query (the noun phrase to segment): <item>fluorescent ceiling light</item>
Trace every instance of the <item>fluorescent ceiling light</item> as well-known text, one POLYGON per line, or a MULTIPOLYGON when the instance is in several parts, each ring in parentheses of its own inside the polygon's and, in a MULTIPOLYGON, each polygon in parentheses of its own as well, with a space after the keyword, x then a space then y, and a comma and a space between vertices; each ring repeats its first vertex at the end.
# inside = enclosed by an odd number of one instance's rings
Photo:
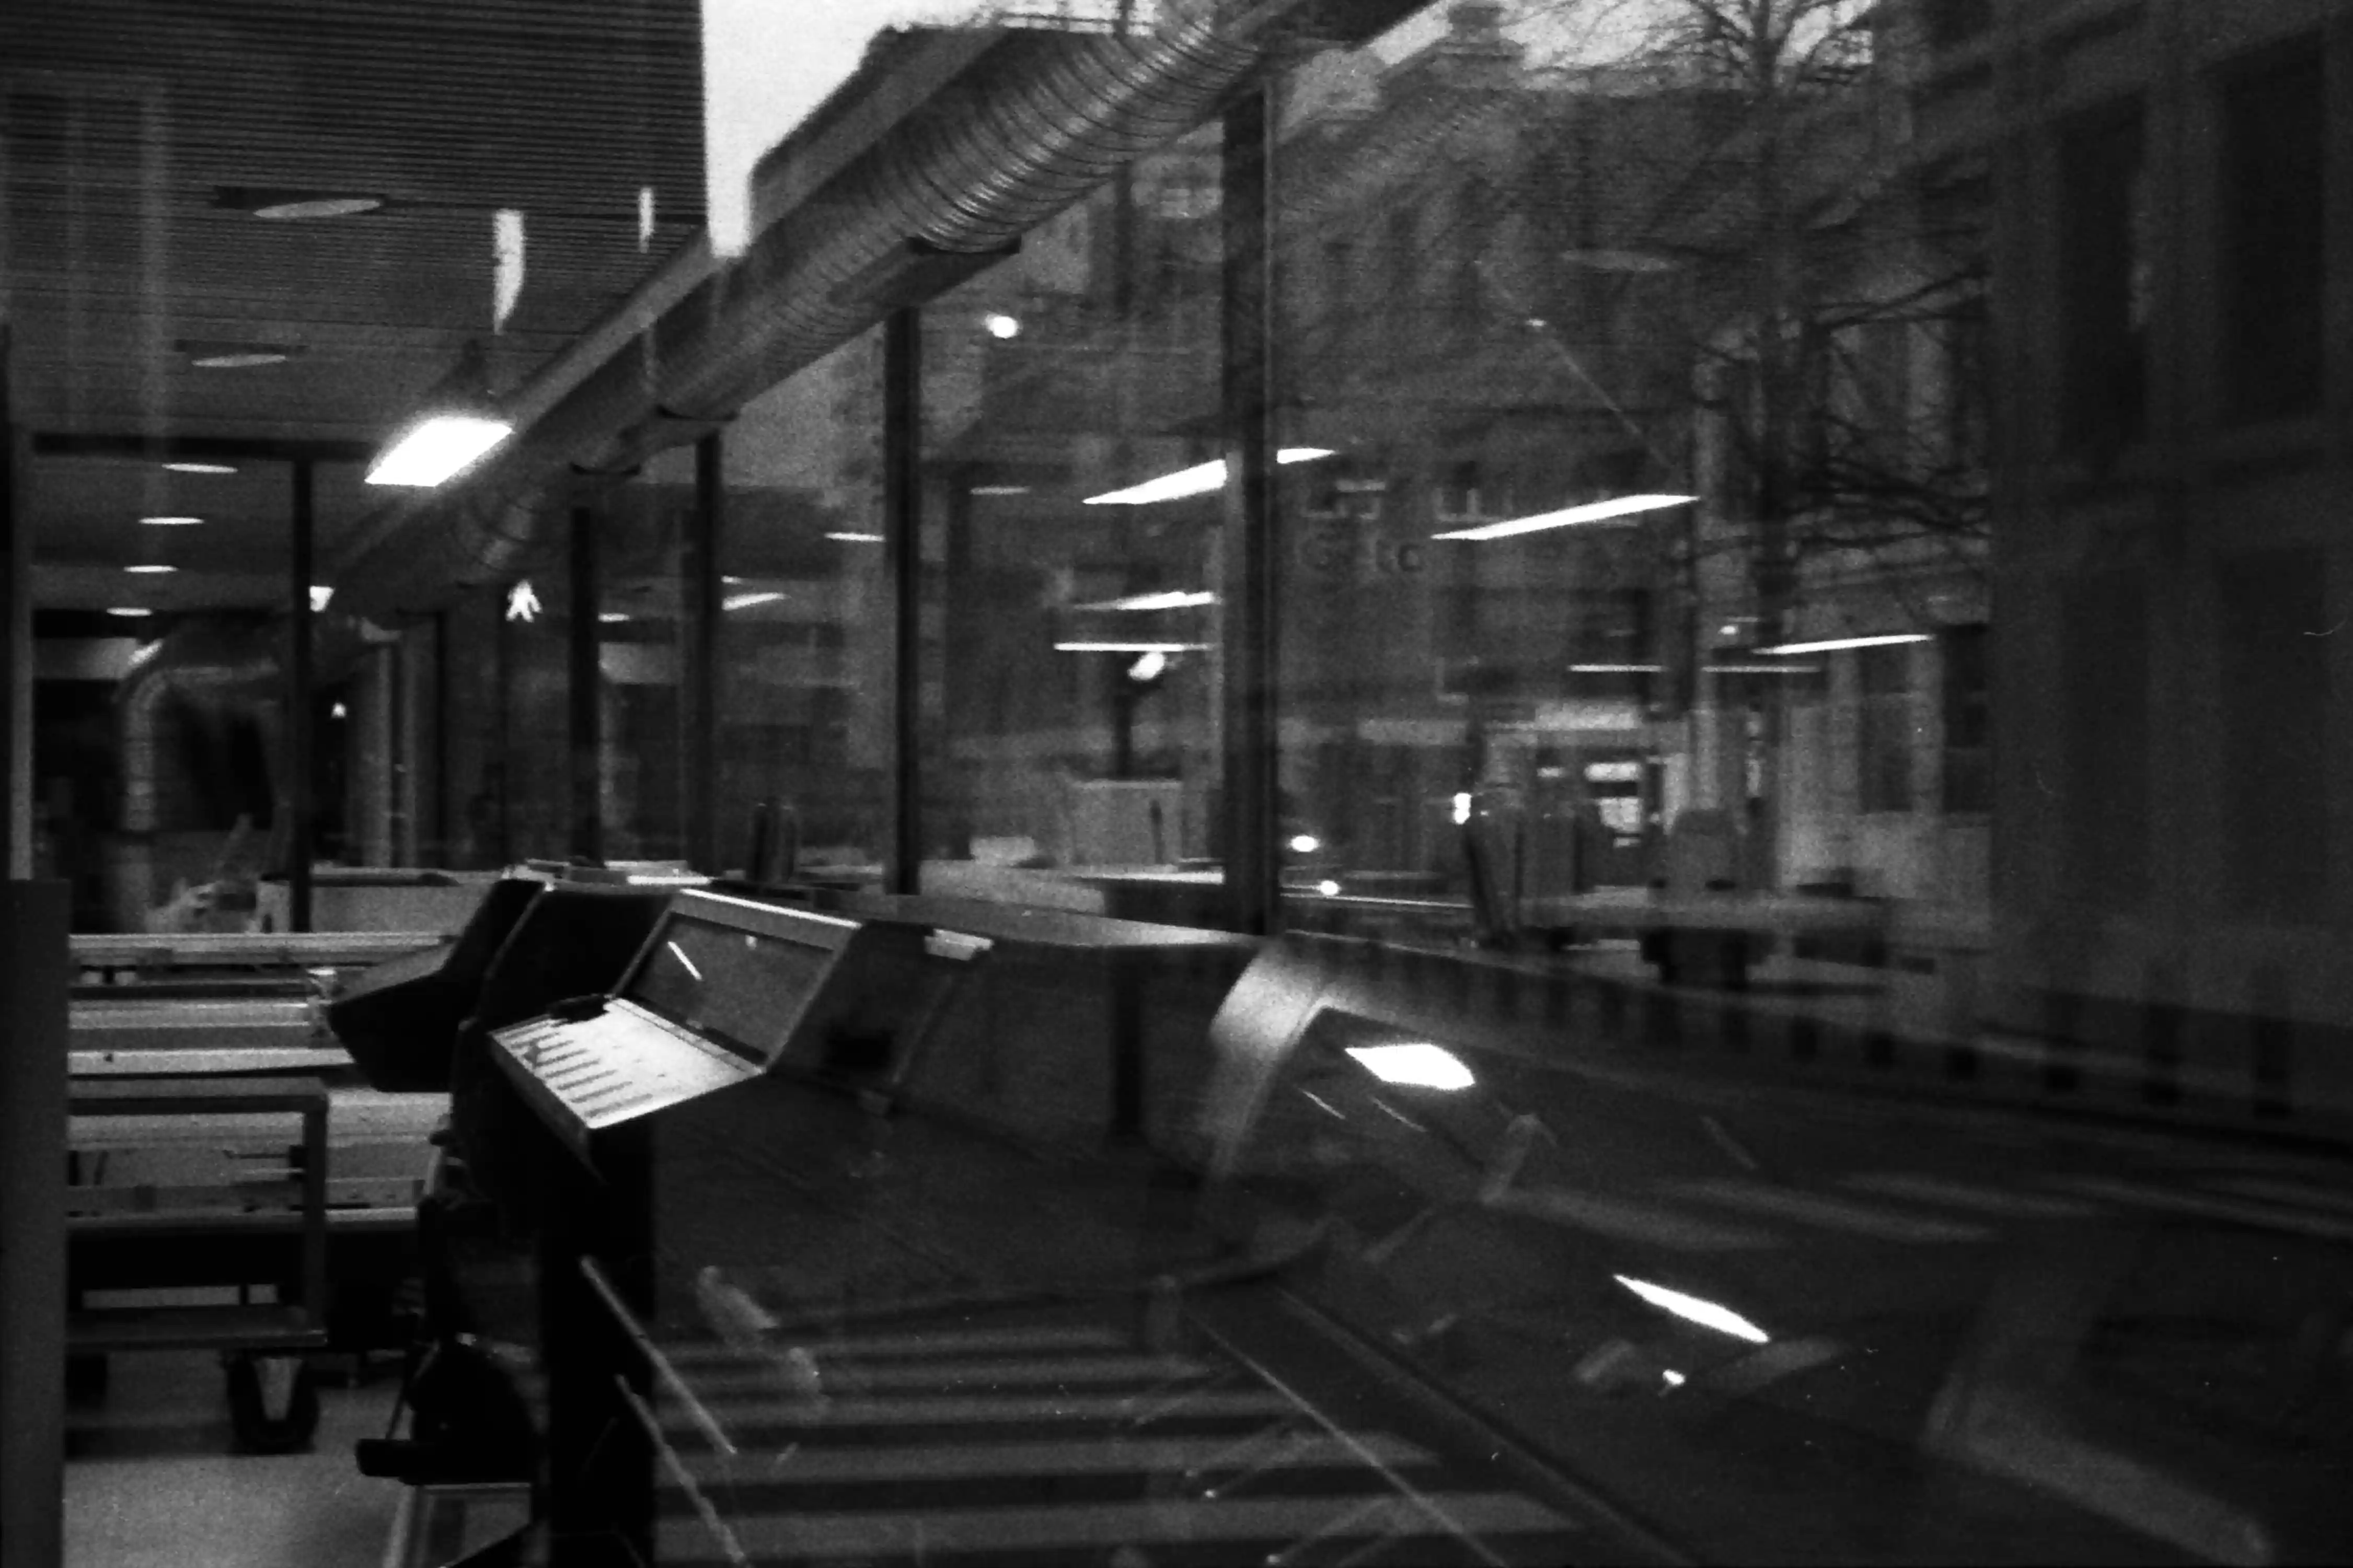
POLYGON ((152 515, 143 517, 139 520, 142 524, 153 526, 191 526, 199 525, 205 521, 201 518, 190 515, 152 515))
POLYGON ((1218 596, 1212 592, 1205 591, 1173 591, 1145 594, 1073 605, 1073 609, 1084 611, 1149 611, 1204 606, 1215 604, 1218 596))
POLYGON ((416 425, 380 458, 365 477, 369 484, 424 488, 438 486, 467 468, 512 434, 512 425, 504 419, 475 415, 437 414, 416 425))
POLYGON ((860 531, 841 531, 827 532, 825 537, 830 540, 847 542, 886 542, 885 535, 879 533, 860 531))
POLYGON ((1770 1335, 1753 1323, 1727 1309, 1694 1296, 1623 1276, 1613 1276, 1617 1282, 1648 1302, 1686 1321, 1753 1343, 1770 1343, 1770 1335))
POLYGON ((190 363, 198 368, 225 369, 253 368, 285 363, 294 356, 281 349, 259 346, 245 349, 225 349, 191 356, 190 363))
POLYGON ((631 618, 627 613, 608 611, 598 614, 598 619, 601 624, 620 624, 628 622, 631 618))
POLYGON ((216 186, 213 205, 269 221, 301 221, 355 216, 378 210, 388 205, 388 198, 381 194, 313 189, 216 186))
POLYGON ((1672 494, 1641 494, 1582 504, 1559 510, 1434 534, 1434 539, 1483 541, 1611 520, 1642 512, 1689 504, 1700 499, 1694 496, 1672 494))
POLYGON ((1571 673, 1590 674, 1642 674, 1662 672, 1662 666, 1652 663, 1596 663, 1592 664, 1575 664, 1568 667, 1571 673))
POLYGON ((1057 641, 1052 647, 1057 651, 1124 653, 1176 653, 1207 649, 1208 643, 1129 640, 1057 641))
MULTIPOLYGON (((1346 1047, 1346 1053, 1384 1082, 1453 1091, 1470 1087, 1475 1080, 1468 1068, 1454 1054, 1427 1041, 1382 1046, 1346 1047)), ((1324 890, 1336 894, 1337 884, 1330 884, 1324 890)))
POLYGON ((123 569, 128 573, 137 574, 169 574, 176 572, 178 568, 171 564, 156 563, 130 564, 123 569))
POLYGON ((725 595, 722 600, 723 609, 732 611, 781 600, 786 596, 781 591, 763 591, 725 595))
POLYGON ((1792 676, 1819 673, 1823 667, 1817 665, 1761 665, 1731 663, 1727 664, 1711 664, 1705 668, 1715 673, 1733 674, 1792 676))
POLYGON ((222 463, 197 461, 175 461, 164 462, 163 467, 169 471, 198 475, 230 475, 237 471, 235 466, 222 463))
POLYGON ((1928 633, 1909 633, 1867 636, 1778 645, 1755 649, 1758 655, 1778 657, 1925 642, 1934 640, 1928 633))
POLYGON ((108 609, 106 613, 112 616, 125 617, 144 617, 152 616, 154 612, 151 609, 138 606, 114 606, 108 609))
MULTIPOLYGON (((1226 466, 1222 458, 1124 489, 1085 499, 1082 505, 1144 505, 1216 492, 1226 483, 1226 466)), ((1285 465, 1318 459, 1335 455, 1329 448, 1291 447, 1278 450, 1277 462, 1285 465)))
POLYGON ((336 590, 330 584, 312 584, 310 588, 310 607, 313 614, 322 613, 330 606, 336 590))
POLYGON ((1011 497, 1031 493, 1031 487, 1027 485, 1007 484, 984 484, 971 487, 967 493, 976 497, 1011 497))

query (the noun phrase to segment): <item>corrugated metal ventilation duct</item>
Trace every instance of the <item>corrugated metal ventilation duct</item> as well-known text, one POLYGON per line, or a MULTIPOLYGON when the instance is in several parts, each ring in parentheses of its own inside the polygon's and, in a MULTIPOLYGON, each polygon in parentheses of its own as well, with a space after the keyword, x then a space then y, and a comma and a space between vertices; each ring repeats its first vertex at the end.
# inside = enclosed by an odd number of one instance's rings
POLYGON ((453 496, 410 504, 363 531, 364 546, 339 563, 332 580, 351 612, 382 619, 445 604, 467 590, 510 577, 529 560, 559 499, 546 492, 575 472, 622 472, 655 450, 679 443, 903 307, 923 301, 995 262, 1027 231, 1099 187, 1122 165, 1202 124, 1273 50, 1360 42, 1418 7, 1419 0, 1165 0, 1158 26, 1133 37, 1025 28, 885 37, 854 79, 764 163, 756 185, 765 224, 741 261, 706 274, 690 289, 655 279, 600 333, 616 350, 559 396, 503 455, 453 496), (907 91, 910 81, 925 94, 864 144, 843 154, 842 136, 875 101, 907 91))

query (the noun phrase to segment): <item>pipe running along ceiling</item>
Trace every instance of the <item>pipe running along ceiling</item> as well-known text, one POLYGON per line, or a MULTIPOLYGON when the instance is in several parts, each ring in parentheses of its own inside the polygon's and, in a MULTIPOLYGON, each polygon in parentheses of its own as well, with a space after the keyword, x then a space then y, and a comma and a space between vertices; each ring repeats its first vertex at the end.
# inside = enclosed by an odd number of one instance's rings
POLYGON ((333 569, 338 607, 381 621, 435 607, 513 574, 529 559, 578 475, 622 475, 656 450, 691 439, 750 399, 906 306, 922 303, 1003 258, 1025 232, 1084 197, 1128 162, 1198 127, 1256 68, 1306 49, 1364 42, 1419 6, 1421 0, 1165 0, 1152 29, 1127 36, 1031 28, 909 32, 880 37, 858 73, 763 162, 754 177, 755 237, 740 260, 719 264, 698 244, 512 398, 522 414, 515 440, 452 491, 394 502, 372 519, 333 569))

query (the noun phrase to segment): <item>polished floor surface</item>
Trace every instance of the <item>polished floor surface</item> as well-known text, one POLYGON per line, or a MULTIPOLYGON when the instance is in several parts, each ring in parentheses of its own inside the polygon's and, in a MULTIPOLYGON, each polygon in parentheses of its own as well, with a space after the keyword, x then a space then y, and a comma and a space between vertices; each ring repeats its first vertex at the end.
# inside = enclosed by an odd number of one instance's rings
POLYGON ((405 1487, 359 1475, 351 1458, 354 1440, 382 1433, 393 1409, 397 1378, 385 1372, 348 1388, 331 1376, 322 1382, 322 1419, 311 1451, 280 1457, 234 1454, 218 1358, 207 1352, 149 1352, 115 1355, 102 1393, 76 1392, 69 1407, 65 1499, 65 1568, 374 1568, 383 1563, 405 1487))

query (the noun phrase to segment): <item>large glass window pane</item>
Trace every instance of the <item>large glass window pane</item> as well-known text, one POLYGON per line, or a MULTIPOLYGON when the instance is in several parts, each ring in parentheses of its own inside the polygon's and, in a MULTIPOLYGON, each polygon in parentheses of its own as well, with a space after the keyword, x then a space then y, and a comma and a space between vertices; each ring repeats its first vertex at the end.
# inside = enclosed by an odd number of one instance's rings
POLYGON ((685 855, 685 777, 682 742, 685 620, 682 551, 695 500, 693 447, 668 449, 648 462, 638 476, 614 489, 604 500, 598 541, 599 806, 604 859, 676 860, 685 855))
POLYGON ((721 864, 758 876, 763 868, 749 864, 756 814, 767 816, 771 875, 794 859, 802 871, 863 882, 877 876, 889 833, 892 605, 882 568, 880 519, 880 332, 868 333, 748 404, 724 434, 725 507, 720 551, 722 586, 717 678, 719 769, 715 790, 721 864))
POLYGON ((936 747, 926 758, 925 889, 1088 907, 1193 923, 1215 919, 1218 899, 1217 561, 1224 503, 1219 407, 1219 216, 1217 128, 1211 125, 1152 155, 1025 237, 1022 252, 935 301, 923 311, 924 724, 936 747))

